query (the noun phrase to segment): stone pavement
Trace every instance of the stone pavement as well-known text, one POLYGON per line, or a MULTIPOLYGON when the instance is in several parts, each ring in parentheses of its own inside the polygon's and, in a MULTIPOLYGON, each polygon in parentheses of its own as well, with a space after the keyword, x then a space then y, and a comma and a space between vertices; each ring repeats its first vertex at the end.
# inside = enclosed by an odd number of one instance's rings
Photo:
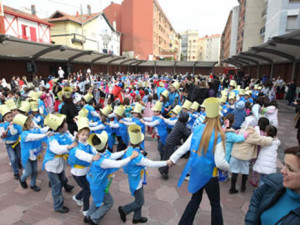
MULTIPOLYGON (((69 172, 70 168, 66 169, 70 184, 75 184, 75 189, 70 193, 64 193, 65 201, 65 205, 70 208, 70 212, 66 214, 54 213, 53 208, 51 190, 48 186, 48 181, 47 174, 41 170, 41 160, 38 164, 39 170, 37 183, 42 189, 38 194, 29 189, 25 190, 20 187, 19 182, 14 180, 12 174, 8 161, 7 154, 3 144, 1 142, 0 161, 0 225, 7 225, 11 224, 20 225, 31 224, 40 225, 83 224, 83 216, 80 207, 76 206, 72 199, 72 195, 78 192, 78 188, 69 172)), ((145 196, 145 204, 142 211, 144 216, 149 218, 148 225, 176 225, 178 222, 191 196, 187 190, 187 181, 179 188, 177 188, 177 182, 187 159, 181 159, 176 166, 170 169, 170 178, 166 181, 161 179, 157 168, 148 168, 147 184, 144 188, 145 196)), ((244 224, 244 217, 248 207, 253 188, 248 184, 246 192, 242 194, 230 195, 228 193, 230 182, 220 184, 221 190, 221 199, 223 211, 224 223, 228 225, 239 225, 244 224)), ((117 207, 131 202, 133 199, 130 195, 127 180, 122 170, 115 172, 115 177, 110 189, 110 191, 114 199, 114 203, 113 207, 104 218, 100 224, 113 225, 123 224, 120 220, 117 207)), ((297 144, 296 134, 293 124, 294 112, 292 107, 285 106, 283 102, 280 102, 279 119, 279 138, 282 142, 283 148, 297 144)), ((201 225, 210 225, 210 205, 206 194, 204 193, 203 200, 196 216, 194 224, 201 225)), ((157 144, 151 137, 147 137, 146 146, 148 153, 148 158, 158 161, 157 144)), ((126 224, 131 224, 132 215, 128 215, 126 224)), ((282 166, 278 160, 278 167, 282 166)), ((242 182, 239 180, 238 185, 242 182)))

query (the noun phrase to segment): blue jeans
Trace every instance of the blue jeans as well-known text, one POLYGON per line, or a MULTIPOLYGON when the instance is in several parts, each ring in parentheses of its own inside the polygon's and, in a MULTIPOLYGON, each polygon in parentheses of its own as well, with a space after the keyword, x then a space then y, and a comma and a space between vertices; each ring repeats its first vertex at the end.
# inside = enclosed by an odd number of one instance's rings
POLYGON ((86 178, 86 176, 74 176, 73 174, 73 177, 78 185, 83 189, 76 195, 76 199, 81 200, 82 198, 83 202, 83 211, 87 211, 89 208, 90 189, 89 183, 86 178))
POLYGON ((211 206, 211 224, 214 225, 223 225, 222 208, 221 210, 220 199, 220 191, 218 179, 217 177, 213 177, 205 186, 198 191, 192 195, 192 197, 187 206, 179 222, 179 225, 192 225, 202 199, 203 190, 204 188, 208 196, 211 206))
POLYGON ((47 172, 48 177, 51 184, 52 191, 52 195, 54 200, 54 210, 57 210, 62 209, 64 201, 64 200, 62 192, 62 188, 65 183, 67 183, 67 180, 65 175, 65 171, 63 170, 61 173, 57 174, 58 173, 47 172))
POLYGON ((259 186, 262 186, 264 184, 264 180, 267 175, 265 174, 260 174, 260 177, 259 186))
POLYGON ((20 163, 21 153, 20 144, 16 145, 14 149, 12 146, 14 144, 5 144, 6 146, 7 151, 9 159, 10 159, 12 169, 13 169, 14 174, 19 174, 18 164, 20 163))
POLYGON ((87 214, 87 215, 93 222, 98 224, 105 215, 111 208, 113 205, 113 199, 110 193, 109 192, 105 194, 104 197, 102 205, 99 207, 97 207, 93 201, 91 204, 89 210, 87 214))
POLYGON ((20 179, 23 182, 25 182, 27 178, 27 177, 31 175, 31 181, 30 185, 31 187, 35 185, 36 184, 37 168, 37 162, 35 159, 34 161, 28 160, 25 167, 24 172, 20 179))
POLYGON ((162 160, 163 155, 163 151, 164 147, 163 143, 162 143, 160 138, 158 138, 158 150, 161 158, 162 160))
POLYGON ((122 207, 124 212, 126 215, 134 211, 133 219, 137 219, 137 220, 141 218, 142 216, 142 212, 141 214, 142 207, 144 204, 144 196, 143 187, 141 187, 141 188, 135 191, 134 194, 135 200, 131 203, 122 207))

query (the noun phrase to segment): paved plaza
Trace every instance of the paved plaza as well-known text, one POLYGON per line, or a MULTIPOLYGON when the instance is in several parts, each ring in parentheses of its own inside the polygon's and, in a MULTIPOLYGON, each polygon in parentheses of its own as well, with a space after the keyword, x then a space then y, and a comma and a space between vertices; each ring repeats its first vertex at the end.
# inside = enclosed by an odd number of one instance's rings
MULTIPOLYGON (((83 215, 80 208, 75 203, 72 199, 72 195, 78 192, 78 188, 70 173, 70 167, 65 168, 69 179, 69 183, 76 186, 71 193, 64 193, 65 205, 70 208, 70 212, 66 214, 57 213, 53 211, 53 201, 50 188, 48 186, 48 178, 46 172, 41 170, 42 161, 38 162, 39 170, 37 184, 42 190, 37 193, 32 191, 30 188, 25 190, 21 188, 18 181, 14 180, 3 143, 0 145, 0 225, 6 225, 12 224, 19 225, 31 224, 70 225, 83 224, 83 215)), ((145 204, 142 211, 144 216, 150 218, 147 224, 168 225, 176 225, 178 222, 191 196, 187 190, 187 182, 184 182, 181 188, 177 188, 177 182, 187 160, 182 158, 176 166, 170 169, 170 178, 166 181, 161 179, 157 168, 148 169, 147 183, 144 187, 145 197, 145 204)), ((224 223, 227 225, 239 225, 244 224, 244 217, 248 207, 253 188, 248 183, 246 192, 242 194, 230 195, 228 193, 230 182, 225 183, 221 183, 221 199, 223 211, 224 223)), ((114 203, 113 207, 104 218, 100 224, 113 225, 123 224, 117 211, 117 207, 131 202, 133 199, 130 195, 126 176, 125 176, 122 169, 115 173, 115 177, 110 189, 110 191, 114 199, 114 203)), ((287 106, 282 100, 279 107, 279 138, 282 144, 280 151, 285 147, 297 145, 296 134, 294 127, 293 121, 295 113, 294 108, 287 106)), ((194 224, 199 225, 210 225, 210 203, 205 193, 199 210, 196 216, 194 224)), ((148 158, 158 161, 157 143, 149 136, 147 136, 145 145, 148 152, 148 158)), ((279 154, 278 167, 281 168, 282 155, 279 154)), ((127 224, 131 224, 132 214, 127 217, 127 224)), ((238 185, 241 183, 239 179, 238 185)))

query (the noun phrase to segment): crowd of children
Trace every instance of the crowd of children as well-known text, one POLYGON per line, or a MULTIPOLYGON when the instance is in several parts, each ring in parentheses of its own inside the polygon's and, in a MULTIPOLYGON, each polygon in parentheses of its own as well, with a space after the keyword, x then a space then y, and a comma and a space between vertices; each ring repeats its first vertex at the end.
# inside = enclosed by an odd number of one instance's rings
MULTIPOLYGON (((72 199, 82 210, 85 223, 98 224, 108 210, 112 207, 113 199, 109 190, 115 171, 122 167, 127 176, 131 195, 135 198, 133 202, 118 208, 121 220, 125 223, 127 215, 133 212, 133 223, 146 223, 148 218, 142 216, 142 207, 144 203, 144 193, 143 186, 146 180, 147 167, 158 167, 163 179, 169 179, 169 168, 173 163, 168 159, 188 138, 195 128, 205 120, 208 105, 191 102, 186 89, 185 77, 148 75, 121 74, 108 79, 100 76, 99 82, 90 81, 85 88, 79 86, 77 81, 72 79, 58 83, 58 78, 51 81, 58 93, 50 90, 50 85, 42 87, 43 92, 34 87, 31 91, 21 89, 23 100, 18 107, 15 96, 7 96, 0 106, 0 112, 4 122, 0 124, 0 136, 4 141, 15 179, 19 180, 22 188, 28 188, 26 180, 31 175, 30 188, 37 192, 41 190, 36 184, 37 168, 37 159, 44 156, 43 167, 47 172, 54 202, 54 211, 66 214, 70 210, 64 204, 62 188, 69 192, 75 187, 69 184, 65 174, 66 165, 71 166, 71 173, 80 190, 72 199), (153 161, 146 158, 149 149, 145 149, 144 139, 147 132, 157 139, 160 161, 153 161), (60 114, 70 104, 74 104, 75 110, 71 116, 60 114), (20 171, 23 167, 23 171, 20 177, 20 171), (90 204, 90 194, 93 200, 90 204), (73 122, 74 126, 68 127, 73 122)), ((230 165, 229 172, 220 170, 220 182, 231 178, 230 194, 237 193, 236 183, 238 174, 242 174, 241 192, 245 192, 249 171, 252 171, 251 183, 256 186, 263 184, 265 175, 276 172, 277 149, 281 142, 276 138, 278 125, 278 113, 276 101, 261 93, 262 86, 259 82, 243 89, 232 78, 228 87, 222 86, 222 79, 205 76, 194 78, 195 84, 209 82, 221 81, 218 94, 220 105, 219 113, 225 135, 225 159, 230 165), (255 179, 254 174, 260 174, 260 179, 255 179)))

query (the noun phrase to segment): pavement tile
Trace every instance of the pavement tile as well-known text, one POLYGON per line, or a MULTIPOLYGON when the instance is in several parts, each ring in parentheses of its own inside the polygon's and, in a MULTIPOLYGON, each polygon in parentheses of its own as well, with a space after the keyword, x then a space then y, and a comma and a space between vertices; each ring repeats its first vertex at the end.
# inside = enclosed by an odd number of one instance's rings
POLYGON ((4 172, 6 173, 1 173, 0 176, 0 184, 6 183, 6 182, 10 181, 13 177, 13 176, 12 172, 4 172))
POLYGON ((23 215, 23 212, 25 209, 26 208, 18 205, 13 205, 9 207, 0 211, 1 224, 12 224, 20 220, 20 219, 23 215))
POLYGON ((171 204, 163 202, 161 202, 156 205, 149 207, 149 217, 150 217, 155 220, 164 223, 168 223, 169 219, 170 221, 173 217, 175 213, 175 211, 171 204))
POLYGON ((63 221, 61 221, 57 219, 49 217, 47 218, 39 221, 39 222, 32 224, 35 225, 44 225, 48 224, 55 225, 60 225, 64 224, 63 221))
POLYGON ((159 188, 155 191, 156 197, 158 200, 163 201, 169 203, 171 203, 175 201, 179 196, 177 192, 175 187, 168 187, 164 185, 163 186, 159 188))

